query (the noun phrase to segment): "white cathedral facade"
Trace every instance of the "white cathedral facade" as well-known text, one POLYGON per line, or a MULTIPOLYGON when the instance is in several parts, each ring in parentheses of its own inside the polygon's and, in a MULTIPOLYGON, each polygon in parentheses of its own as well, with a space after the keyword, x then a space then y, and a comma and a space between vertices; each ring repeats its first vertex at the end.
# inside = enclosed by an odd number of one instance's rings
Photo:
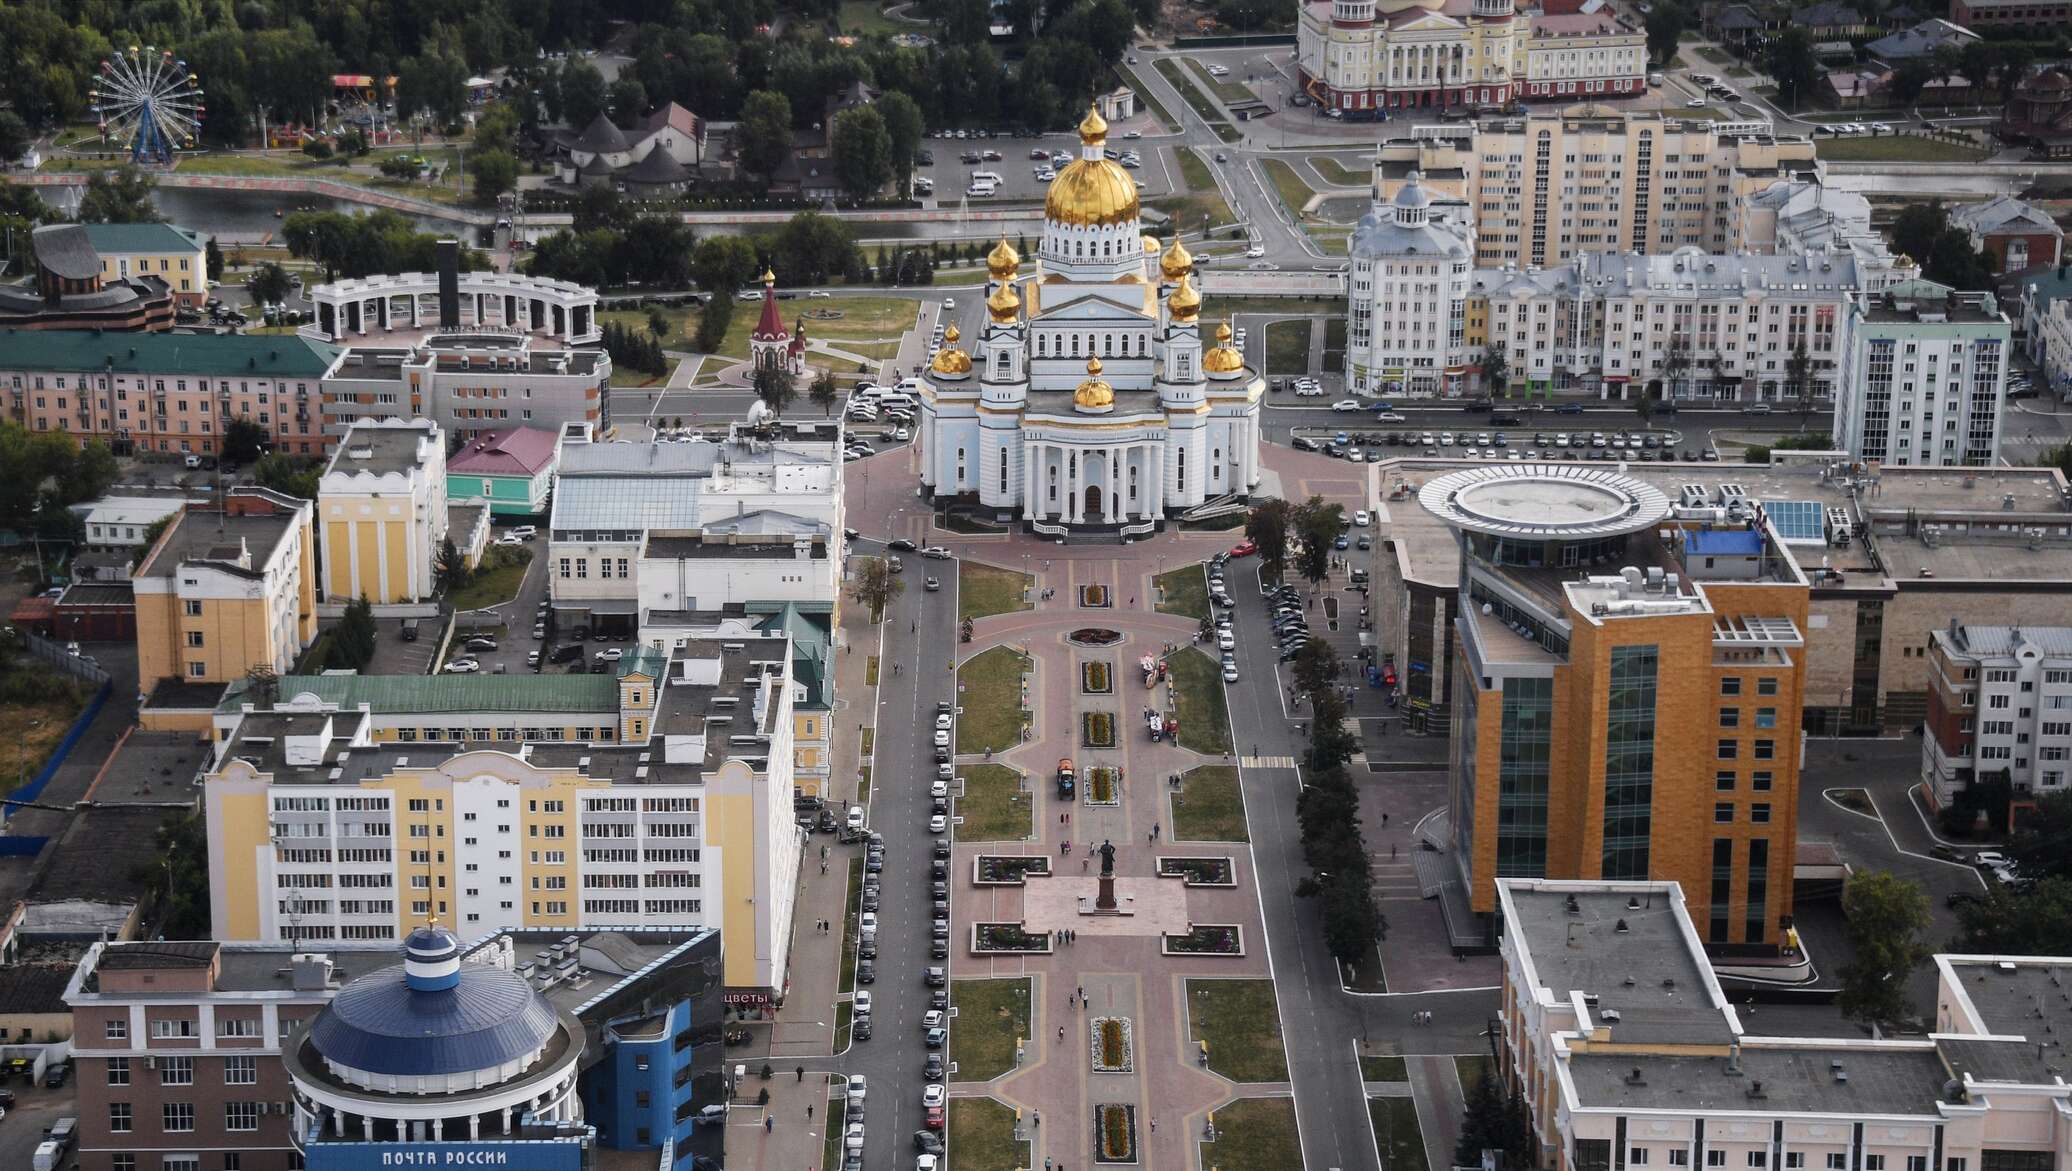
POLYGON ((1178 240, 1166 251, 1141 231, 1137 190, 1129 173, 1104 155, 1107 124, 1094 111, 1081 123, 1082 156, 1058 174, 1047 195, 1044 227, 1035 264, 1025 273, 1019 253, 1003 240, 988 257, 986 324, 967 352, 953 326, 924 380, 917 425, 922 487, 932 500, 964 500, 1021 520, 1036 532, 1118 531, 1126 535, 1149 533, 1168 517, 1225 497, 1247 497, 1259 481, 1260 414, 1265 381, 1246 367, 1225 322, 1205 345, 1191 257, 1178 240))

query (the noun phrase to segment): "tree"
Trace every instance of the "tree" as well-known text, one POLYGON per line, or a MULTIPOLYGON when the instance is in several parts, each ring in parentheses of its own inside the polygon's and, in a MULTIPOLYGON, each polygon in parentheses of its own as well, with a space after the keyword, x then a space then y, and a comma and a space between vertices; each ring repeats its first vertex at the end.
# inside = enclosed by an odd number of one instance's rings
POLYGON ((1971 954, 2025 954, 2064 955, 2072 951, 2072 878, 2058 876, 2030 883, 2018 895, 2005 884, 1994 883, 1981 900, 1958 907, 1960 930, 1949 949, 1971 954))
POLYGON ((1692 367, 1692 358, 1686 339, 1680 334, 1673 334, 1657 367, 1657 374, 1662 383, 1662 398, 1667 399, 1677 398, 1678 383, 1692 367))
POLYGON ((1343 530, 1343 506, 1337 503, 1328 503, 1319 496, 1314 496, 1294 510, 1292 526, 1301 543, 1295 562, 1296 571, 1315 588, 1329 573, 1333 542, 1343 530))
POLYGON ((261 305, 283 301, 291 294, 292 284, 286 271, 278 262, 268 261, 261 263, 247 279, 247 286, 255 303, 261 305))
POLYGON ((120 476, 120 466, 106 442, 93 438, 81 445, 67 467, 59 473, 57 489, 60 503, 67 506, 99 497, 120 476))
POLYGON ((1287 548, 1287 539, 1291 523, 1292 508, 1286 500, 1276 498, 1264 502, 1252 508, 1247 516, 1245 531, 1247 537, 1255 546, 1261 561, 1261 576, 1271 579, 1283 576, 1287 548))
POLYGON ((738 236, 712 236, 698 241, 691 262, 691 274, 697 286, 717 299, 731 302, 737 290, 751 284, 759 273, 760 266, 754 245, 748 239, 738 236))
POLYGON ((1931 949, 1922 941, 1922 934, 1932 921, 1927 896, 1919 885, 1885 871, 1864 871, 1850 878, 1841 902, 1847 923, 1847 936, 1854 953, 1840 973, 1841 989, 1838 1003, 1845 1015, 1869 1023, 1893 1023, 1910 1015, 1905 983, 1913 970, 1926 959, 1931 949))
POLYGON ((1644 389, 1642 393, 1633 401, 1633 408, 1643 427, 1649 423, 1656 407, 1655 398, 1644 389))
POLYGON ((317 494, 317 485, 322 473, 322 465, 314 460, 273 452, 262 457, 251 469, 254 481, 262 486, 287 494, 314 500, 317 494))
POLYGON ((442 540, 434 562, 435 581, 438 589, 449 594, 467 584, 470 574, 467 564, 451 537, 442 540))
POLYGON ((466 84, 469 72, 465 62, 456 53, 429 51, 406 59, 398 66, 395 99, 398 118, 407 121, 421 111, 442 127, 458 121, 467 101, 466 84))
POLYGON ((1504 1092, 1501 1075, 1491 1070, 1478 1079, 1468 1093, 1464 1120, 1454 1157, 1455 1166, 1481 1167, 1484 1150, 1497 1154, 1499 1168, 1530 1166, 1525 1154, 1531 1140, 1529 1121, 1521 1095, 1504 1092))
POLYGON ((334 152, 330 143, 320 138, 314 138, 303 144, 302 151, 307 157, 317 161, 322 161, 330 159, 334 152))
POLYGON ((1335 651, 1327 641, 1312 636, 1297 650, 1293 663, 1293 673, 1299 690, 1306 695, 1315 696, 1331 688, 1342 672, 1342 665, 1335 651))
POLYGON ((1937 238, 1948 228, 1947 212, 1940 200, 1934 200, 1927 203, 1907 203, 1894 217, 1890 231, 1893 250, 1925 264, 1937 238))
POLYGON ((560 96, 563 116, 568 124, 579 129, 589 126, 599 114, 606 110, 608 100, 607 87, 601 72, 587 59, 577 58, 562 68, 560 82, 560 96))
POLYGON ((128 877, 145 892, 146 900, 156 907, 157 927, 154 935, 171 940, 200 940, 210 938, 211 920, 207 832, 203 814, 188 811, 162 823, 156 833, 157 858, 139 863, 128 877))
POLYGON ((2048 878, 2072 878, 2072 849, 2067 849, 2066 843, 2072 840, 2072 793, 2058 792, 2046 795, 2037 800, 2034 809, 2022 813, 2007 841, 2007 853, 2025 883, 2048 878))
POLYGON ((326 659, 327 668, 363 670, 373 658, 376 648, 377 632, 369 601, 364 594, 346 606, 338 625, 334 627, 326 659))
POLYGON ((205 247, 205 274, 211 284, 221 283, 225 266, 225 256, 213 237, 207 240, 205 247))
POLYGON ((11 110, 0 110, 0 164, 11 164, 25 153, 33 140, 32 132, 24 120, 11 110))
POLYGON ((860 106, 841 111, 834 120, 830 143, 835 178, 844 191, 854 199, 866 199, 880 192, 893 173, 891 144, 882 116, 872 106, 860 106))
POLYGON ((1664 0, 1658 0, 1645 20, 1648 53, 1651 60, 1659 64, 1668 62, 1673 59, 1688 18, 1680 5, 1664 0))
POLYGON ((1821 71, 1814 49, 1811 35, 1803 27, 1790 27, 1771 40, 1765 59, 1765 68, 1776 80, 1780 97, 1789 108, 1797 108, 1814 94, 1821 71))
POLYGON ((270 435, 266 428, 243 416, 231 420, 224 426, 221 455, 224 463, 241 465, 254 463, 264 454, 263 449, 270 440, 270 435))
POLYGON ((895 173, 901 177, 901 193, 907 190, 905 179, 910 173, 924 130, 924 119, 918 104, 905 93, 897 90, 888 90, 880 95, 874 106, 882 118, 887 136, 895 173))
POLYGON ((1486 351, 1482 365, 1482 379, 1485 390, 1493 397, 1507 397, 1510 374, 1507 354, 1501 346, 1492 346, 1486 351))
POLYGON ((649 307, 646 316, 646 323, 649 334, 658 342, 668 335, 670 328, 670 320, 667 314, 658 307, 649 307))
POLYGON ((857 562, 849 590, 851 598, 871 609, 872 622, 880 621, 885 607, 904 590, 903 581, 891 571, 888 560, 883 558, 861 558, 857 562))
POLYGON ((476 198, 483 203, 494 203, 499 195, 515 188, 519 173, 519 163, 513 155, 503 150, 479 150, 468 159, 468 171, 476 185, 476 198))
POLYGON ((790 370, 780 365, 765 365, 757 368, 753 376, 753 387, 759 400, 769 406, 773 413, 781 415, 796 395, 795 379, 790 370))
POLYGON ((1791 356, 1787 359, 1785 372, 1787 387, 1792 396, 1803 427, 1805 418, 1811 414, 1814 406, 1814 386, 1812 376, 1812 362, 1805 342, 1801 340, 1795 346, 1791 356))
POLYGON ((616 121, 631 123, 647 110, 649 101, 646 89, 638 79, 628 74, 623 73, 610 84, 606 92, 606 107, 616 121))
POLYGON ((715 353, 723 343, 730 327, 734 309, 733 296, 715 294, 706 304, 701 312, 694 342, 695 349, 702 353, 715 353))
POLYGON ((823 368, 811 385, 809 393, 810 401, 822 408, 824 417, 830 414, 833 406, 840 400, 840 391, 832 370, 823 368))
POLYGON ((1371 875, 1350 876, 1333 872, 1328 880, 1321 882, 1323 931, 1327 947, 1341 964, 1354 965, 1375 960, 1374 946, 1378 938, 1377 922, 1380 916, 1372 895, 1371 875))
POLYGON ((97 172, 88 177, 77 211, 77 217, 80 223, 154 223, 162 220, 151 198, 157 184, 154 178, 129 163, 114 170, 97 172))
POLYGON ((782 93, 760 90, 748 95, 742 106, 736 140, 739 144, 739 161, 742 168, 759 177, 766 184, 792 152, 791 115, 790 101, 782 93))

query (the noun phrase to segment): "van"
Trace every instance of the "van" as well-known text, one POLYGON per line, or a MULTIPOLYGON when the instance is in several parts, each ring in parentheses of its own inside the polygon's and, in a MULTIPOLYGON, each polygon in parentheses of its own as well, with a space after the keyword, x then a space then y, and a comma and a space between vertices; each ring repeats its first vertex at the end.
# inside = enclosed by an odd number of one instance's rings
POLYGON ((1768 403, 1755 403, 1744 408, 1745 413, 1752 415, 1768 415, 1772 413, 1772 406, 1768 403))
POLYGON ((917 377, 908 377, 900 379, 895 385, 894 391, 910 394, 917 392, 921 389, 922 383, 917 377))
POLYGON ((46 1138, 58 1144, 61 1150, 69 1147, 76 1138, 78 1121, 75 1116, 66 1116, 58 1119, 46 1132, 46 1138))
POLYGON ((1662 73, 1657 72, 1649 74, 1647 81, 1649 86, 1656 87, 1662 87, 1665 83, 1665 79, 1662 73))
POLYGON ((410 642, 417 641, 419 636, 419 620, 415 618, 404 618, 401 625, 401 637, 403 641, 410 642))
POLYGON ((32 1171, 58 1171, 63 1157, 63 1147, 57 1142, 45 1140, 36 1147, 33 1156, 32 1171))
POLYGON ((966 193, 968 197, 979 198, 992 197, 996 192, 995 185, 988 183, 975 182, 968 187, 966 193))
POLYGON ((886 409, 903 408, 913 407, 915 401, 911 395, 902 391, 896 391, 881 395, 878 400, 879 406, 886 409))

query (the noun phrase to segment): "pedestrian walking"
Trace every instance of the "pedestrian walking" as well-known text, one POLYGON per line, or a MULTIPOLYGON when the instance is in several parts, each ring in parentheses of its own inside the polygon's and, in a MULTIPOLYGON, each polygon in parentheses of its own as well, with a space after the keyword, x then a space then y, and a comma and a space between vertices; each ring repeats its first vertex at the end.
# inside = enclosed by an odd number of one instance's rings
POLYGON ((1387 812, 1383 812, 1382 817, 1382 823, 1385 828, 1389 822, 1389 815, 1387 812))
POLYGON ((1065 1030, 1064 1026, 1060 1025, 1057 1031, 1057 1036, 1059 1041, 1063 1041, 1065 1034, 1065 1030))
POLYGON ((814 1107, 810 1102, 806 1107, 806 1117, 808 1121, 812 1120, 814 1113, 814 1107))
POLYGON ((798 1065, 795 1070, 795 1083, 802 1083, 804 1070, 802 1065, 798 1065))
POLYGON ((1157 1130, 1157 1120, 1154 1118, 1150 1120, 1150 1131, 1155 1134, 1157 1130))
POLYGON ((1391 843, 1391 859, 1396 861, 1397 855, 1397 846, 1395 843, 1391 843))
POLYGON ((1068 1007, 1072 1007, 1076 1006, 1076 996, 1073 994, 1068 994, 1068 1007))
POLYGON ((1147 844, 1155 843, 1156 836, 1155 832, 1147 832, 1147 844))
POLYGON ((1033 1122, 1036 1127, 1040 1128, 1041 1122, 1041 1118, 1040 1111, 1033 1113, 1033 1122))
POLYGON ((1086 873, 1089 868, 1090 860, 1083 858, 1082 861, 1082 872, 1086 873))
POLYGON ((1158 836, 1162 831, 1161 823, 1155 822, 1152 828, 1154 837, 1158 836))
POLYGON ((1079 996, 1084 997, 1084 991, 1083 986, 1077 986, 1077 991, 1079 996))
POLYGON ((774 1126, 774 1117, 766 1115, 764 1122, 766 1134, 773 1132, 774 1126))

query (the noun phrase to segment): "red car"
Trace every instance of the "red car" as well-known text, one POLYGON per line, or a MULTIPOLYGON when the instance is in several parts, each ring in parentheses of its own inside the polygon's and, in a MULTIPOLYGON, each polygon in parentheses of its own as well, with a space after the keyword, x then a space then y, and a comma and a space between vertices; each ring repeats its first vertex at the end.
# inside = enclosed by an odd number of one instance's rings
POLYGON ((932 1130, 942 1130, 944 1126, 944 1108, 940 1106, 927 1108, 925 1119, 925 1125, 932 1130))
POLYGON ((1239 557, 1251 555, 1257 552, 1256 543, 1249 541, 1244 541, 1232 547, 1229 551, 1230 557, 1239 557))

